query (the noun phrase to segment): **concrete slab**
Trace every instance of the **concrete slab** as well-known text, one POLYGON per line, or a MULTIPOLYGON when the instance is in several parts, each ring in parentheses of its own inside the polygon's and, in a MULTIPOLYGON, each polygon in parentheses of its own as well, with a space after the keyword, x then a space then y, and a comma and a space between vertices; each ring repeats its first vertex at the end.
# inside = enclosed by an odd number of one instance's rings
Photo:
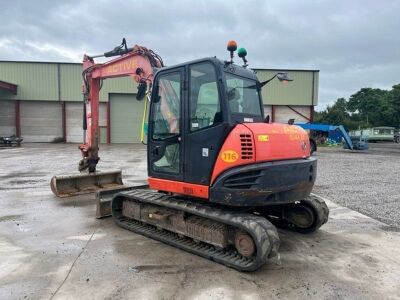
MULTIPOLYGON (((52 174, 72 171, 79 156, 75 145, 26 145, 22 148, 0 150, 0 299, 218 299, 297 299, 301 298, 320 299, 400 299, 400 233, 382 223, 348 209, 327 201, 331 211, 330 221, 317 233, 310 235, 302 235, 280 230, 282 244, 280 264, 272 263, 253 273, 240 273, 204 259, 116 227, 110 218, 101 220, 95 219, 95 208, 93 200, 83 196, 70 199, 57 199, 51 193, 48 183, 52 174)), ((124 145, 102 147, 102 167, 111 169, 119 165, 123 166, 127 181, 135 182, 145 175, 144 147, 124 145)))

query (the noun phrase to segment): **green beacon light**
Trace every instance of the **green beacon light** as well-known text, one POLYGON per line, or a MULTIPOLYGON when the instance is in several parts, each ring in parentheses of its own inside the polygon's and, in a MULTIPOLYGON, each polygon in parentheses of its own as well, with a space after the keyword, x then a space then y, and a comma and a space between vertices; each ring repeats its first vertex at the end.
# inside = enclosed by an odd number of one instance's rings
POLYGON ((245 48, 239 48, 238 51, 238 56, 242 58, 246 56, 247 54, 247 52, 245 48))
POLYGON ((248 62, 246 58, 247 52, 245 48, 239 48, 238 51, 238 55, 241 59, 242 57, 243 62, 244 62, 243 66, 245 69, 248 65, 248 63, 246 62, 248 62))

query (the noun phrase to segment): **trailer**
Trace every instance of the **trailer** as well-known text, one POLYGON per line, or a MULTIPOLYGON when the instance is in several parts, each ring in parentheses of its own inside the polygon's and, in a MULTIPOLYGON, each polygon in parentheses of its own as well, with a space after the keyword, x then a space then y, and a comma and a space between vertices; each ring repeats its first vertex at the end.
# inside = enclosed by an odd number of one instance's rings
POLYGON ((396 138, 395 129, 394 127, 382 126, 378 127, 375 127, 350 131, 349 133, 351 137, 354 137, 363 136, 367 138, 369 142, 396 142, 396 138))

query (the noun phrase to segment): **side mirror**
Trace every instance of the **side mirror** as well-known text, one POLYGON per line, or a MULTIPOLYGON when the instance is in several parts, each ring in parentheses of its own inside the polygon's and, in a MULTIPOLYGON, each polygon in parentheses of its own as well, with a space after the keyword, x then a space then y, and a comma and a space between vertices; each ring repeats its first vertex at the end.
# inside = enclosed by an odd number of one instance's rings
POLYGON ((146 82, 140 82, 138 86, 138 90, 137 92, 136 99, 139 101, 144 99, 142 98, 144 98, 146 94, 147 86, 146 82))

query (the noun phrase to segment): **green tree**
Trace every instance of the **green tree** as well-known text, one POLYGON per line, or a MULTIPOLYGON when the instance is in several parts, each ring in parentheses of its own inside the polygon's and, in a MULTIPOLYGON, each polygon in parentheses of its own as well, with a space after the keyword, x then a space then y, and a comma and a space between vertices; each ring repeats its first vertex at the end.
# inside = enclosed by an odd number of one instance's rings
POLYGON ((391 125, 391 126, 399 128, 400 126, 400 84, 396 84, 398 85, 394 85, 388 95, 388 101, 390 104, 392 110, 391 125))
POLYGON ((361 90, 354 94, 350 96, 347 106, 348 110, 353 113, 359 114, 358 118, 359 116, 363 120, 370 126, 383 126, 382 121, 390 119, 392 113, 391 108, 388 97, 388 91, 379 89, 367 88, 362 88, 361 90))
POLYGON ((379 89, 367 88, 363 88, 351 96, 347 102, 345 98, 339 98, 332 106, 328 106, 324 111, 317 112, 314 117, 315 122, 337 125, 342 125, 348 130, 379 126, 387 126, 400 127, 400 84, 398 84, 393 86, 390 91, 379 89))
POLYGON ((347 106, 346 99, 344 98, 340 98, 336 100, 336 101, 332 106, 328 106, 326 110, 327 112, 327 121, 332 124, 342 124, 345 120, 349 118, 349 115, 347 111, 347 106))
POLYGON ((347 102, 345 98, 340 98, 331 106, 327 106, 326 110, 318 113, 314 116, 315 122, 319 123, 323 123, 335 125, 342 125, 348 130, 350 130, 358 128, 358 122, 353 122, 349 113, 347 109, 347 102))

